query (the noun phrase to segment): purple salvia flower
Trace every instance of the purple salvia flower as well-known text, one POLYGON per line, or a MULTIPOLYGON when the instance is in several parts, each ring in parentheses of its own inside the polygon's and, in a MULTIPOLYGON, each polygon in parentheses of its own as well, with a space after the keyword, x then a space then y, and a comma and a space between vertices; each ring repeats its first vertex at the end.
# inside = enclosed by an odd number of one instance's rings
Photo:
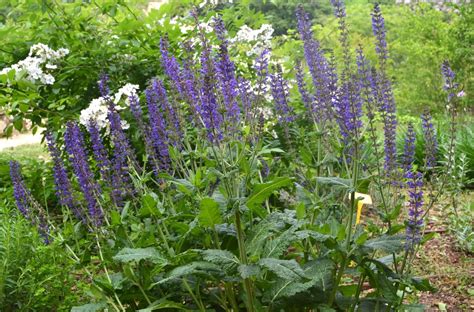
POLYGON ((361 86, 362 92, 366 106, 367 116, 369 120, 373 120, 375 116, 375 101, 372 87, 373 85, 373 78, 369 62, 368 61, 363 53, 363 51, 360 47, 357 51, 357 57, 356 59, 358 71, 359 82, 361 86))
POLYGON ((100 136, 100 131, 97 124, 94 120, 90 120, 87 126, 88 132, 89 130, 90 139, 95 160, 100 172, 103 179, 108 182, 110 187, 110 177, 111 163, 109 158, 108 153, 104 145, 100 136))
POLYGON ((336 90, 335 87, 337 80, 333 81, 336 74, 334 69, 328 61, 320 47, 320 43, 314 39, 308 14, 299 6, 296 13, 298 21, 298 30, 304 45, 304 52, 307 65, 312 78, 315 91, 315 95, 314 99, 317 112, 321 117, 321 121, 332 116, 331 112, 336 90))
POLYGON ((217 78, 223 98, 224 106, 226 113, 225 115, 226 119, 230 121, 230 126, 229 130, 234 133, 237 129, 240 118, 240 111, 237 102, 238 88, 237 81, 235 77, 235 68, 234 64, 230 59, 228 51, 228 43, 226 37, 226 31, 222 17, 214 18, 214 30, 220 42, 219 49, 219 58, 216 64, 216 70, 217 78))
POLYGON ((383 16, 382 16, 379 4, 375 4, 372 16, 372 26, 374 35, 376 38, 376 51, 379 58, 380 66, 380 72, 375 82, 378 89, 376 97, 379 101, 378 105, 384 122, 384 140, 385 162, 384 166, 386 173, 389 178, 393 178, 395 172, 397 167, 396 152, 396 145, 395 141, 397 124, 396 111, 396 106, 392 91, 391 83, 385 71, 385 66, 388 55, 386 36, 385 24, 383 16))
POLYGON ((284 124, 290 122, 294 120, 293 111, 292 107, 288 106, 288 86, 287 81, 283 79, 280 65, 278 66, 276 72, 270 76, 271 80, 271 90, 276 112, 278 116, 279 122, 284 124))
POLYGON ((267 88, 268 84, 269 76, 268 66, 270 57, 270 52, 268 49, 264 49, 255 60, 254 67, 257 75, 257 79, 256 84, 255 93, 259 98, 263 98, 268 91, 267 88))
POLYGON ((83 135, 77 123, 72 122, 68 122, 64 138, 65 140, 66 151, 68 152, 71 164, 72 164, 73 170, 78 179, 79 185, 86 201, 90 217, 95 225, 99 225, 102 223, 103 215, 97 199, 101 195, 101 190, 99 185, 96 181, 90 168, 87 159, 83 135))
POLYGON ((297 63, 296 70, 296 78, 298 89, 301 95, 303 104, 304 104, 306 109, 311 115, 314 119, 314 113, 315 113, 313 105, 313 101, 312 97, 309 93, 306 88, 306 83, 305 83, 303 70, 301 66, 301 63, 297 63))
POLYGON ((176 111, 169 101, 163 84, 161 80, 155 79, 152 82, 152 90, 156 95, 160 108, 166 119, 168 128, 168 133, 167 137, 169 142, 175 146, 177 146, 180 144, 182 137, 182 133, 179 118, 176 111))
POLYGON ((158 159, 151 135, 149 127, 145 123, 143 119, 143 112, 138 97, 134 95, 129 97, 130 108, 133 115, 138 124, 144 138, 145 145, 145 149, 147 154, 150 159, 153 170, 156 176, 158 175, 159 171, 158 159))
POLYGON ((121 118, 114 105, 111 101, 109 104, 108 119, 110 126, 110 130, 111 140, 113 144, 112 173, 111 177, 112 187, 112 197, 116 205, 120 208, 123 204, 123 200, 125 196, 134 194, 133 193, 131 185, 131 179, 129 174, 130 164, 135 164, 135 156, 131 148, 130 143, 123 130, 121 118))
POLYGON ((156 93, 150 86, 145 92, 148 107, 149 121, 150 135, 153 146, 159 159, 159 167, 165 171, 169 169, 170 160, 169 155, 168 145, 167 144, 168 140, 166 128, 165 121, 161 112, 158 106, 158 97, 156 93))
POLYGON ((451 68, 449 63, 448 61, 444 61, 441 67, 441 71, 443 76, 444 82, 443 89, 448 92, 448 103, 456 94, 456 89, 458 88, 458 84, 455 81, 455 74, 451 68))
POLYGON ((384 64, 388 56, 385 25, 384 19, 381 12, 380 6, 377 2, 374 6, 374 9, 372 13, 372 25, 373 33, 376 39, 376 51, 382 64, 384 64))
POLYGON ((174 56, 170 56, 168 50, 169 49, 168 42, 165 37, 160 38, 160 43, 161 59, 164 70, 167 75, 171 80, 179 95, 183 96, 183 91, 182 80, 180 76, 180 68, 179 64, 174 56))
POLYGON ((109 76, 105 73, 104 73, 100 75, 100 79, 98 83, 99 86, 99 90, 102 97, 107 98, 110 94, 110 90, 108 84, 109 80, 109 76))
POLYGON ((10 174, 13 187, 13 192, 17 207, 22 214, 25 218, 30 219, 30 208, 29 201, 30 203, 31 194, 25 185, 21 175, 20 167, 18 162, 11 160, 10 163, 10 174))
POLYGON ((254 95, 252 91, 251 93, 251 86, 250 81, 243 78, 239 78, 238 86, 239 94, 243 112, 246 120, 249 124, 253 123, 252 112, 253 108, 252 106, 254 99, 254 95))
POLYGON ((39 205, 35 200, 26 186, 23 180, 19 164, 17 161, 10 161, 10 174, 13 186, 15 200, 18 208, 25 218, 31 221, 32 224, 38 227, 39 234, 43 237, 45 244, 49 244, 50 233, 48 224, 43 212, 39 205), (34 215, 32 209, 36 207, 37 215, 34 215))
POLYGON ((219 110, 217 100, 215 96, 214 87, 215 82, 214 79, 214 70, 215 66, 210 56, 210 50, 206 42, 202 42, 205 47, 201 53, 200 86, 200 116, 206 128, 208 138, 210 142, 215 143, 221 141, 223 137, 222 132, 222 126, 223 118, 219 110))
POLYGON ((196 125, 199 125, 200 123, 198 119, 199 117, 199 100, 198 91, 196 87, 197 81, 194 72, 192 68, 192 64, 193 64, 191 59, 183 61, 182 73, 184 89, 187 100, 196 125))
POLYGON ((416 245, 420 242, 421 238, 421 228, 423 225, 423 210, 422 208, 424 203, 423 198, 423 190, 422 192, 423 183, 422 174, 419 172, 409 172, 407 175, 408 180, 407 182, 409 198, 408 205, 408 218, 406 232, 406 250, 413 250, 416 245))
POLYGON ((436 132, 433 125, 431 115, 427 112, 421 115, 423 135, 425 144, 425 164, 427 168, 435 168, 437 161, 437 156, 438 144, 437 139, 436 132))
POLYGON ((415 153, 415 143, 416 135, 413 124, 409 123, 407 128, 407 132, 405 138, 404 150, 403 157, 403 163, 402 161, 403 169, 406 175, 412 172, 415 153))
POLYGON ((339 0, 331 0, 331 3, 334 9, 334 14, 338 20, 339 26, 340 36, 339 40, 343 49, 344 61, 344 75, 349 75, 350 60, 349 45, 348 34, 348 30, 345 19, 346 15, 345 6, 343 1, 339 0))
POLYGON ((46 134, 47 143, 50 154, 54 164, 53 169, 53 174, 55 183, 56 193, 57 196, 61 205, 66 207, 72 211, 77 219, 85 222, 85 217, 83 216, 78 204, 73 195, 72 185, 68 177, 67 171, 65 167, 64 163, 61 157, 60 151, 53 137, 52 132, 48 131, 46 134))

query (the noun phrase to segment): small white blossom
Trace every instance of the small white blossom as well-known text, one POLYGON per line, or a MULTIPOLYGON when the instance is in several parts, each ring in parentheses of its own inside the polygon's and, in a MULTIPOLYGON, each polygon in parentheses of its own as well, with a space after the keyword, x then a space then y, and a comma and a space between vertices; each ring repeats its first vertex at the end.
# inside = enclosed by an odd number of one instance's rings
POLYGON ((0 74, 5 74, 13 70, 15 71, 15 78, 18 79, 24 78, 34 83, 38 81, 44 84, 52 84, 56 81, 49 71, 57 68, 56 62, 68 54, 70 50, 62 48, 57 50, 56 51, 41 43, 33 45, 30 49, 29 54, 26 58, 11 66, 0 70, 0 74))

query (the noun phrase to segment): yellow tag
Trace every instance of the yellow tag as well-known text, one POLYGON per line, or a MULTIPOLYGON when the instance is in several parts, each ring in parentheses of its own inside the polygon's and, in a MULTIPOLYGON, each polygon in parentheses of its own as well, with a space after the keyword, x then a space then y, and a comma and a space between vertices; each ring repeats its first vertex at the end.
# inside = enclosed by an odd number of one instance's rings
POLYGON ((371 196, 367 194, 359 193, 355 192, 355 199, 358 200, 357 203, 356 222, 356 224, 360 224, 360 220, 362 208, 364 204, 368 204, 368 205, 372 204, 372 200, 371 196))

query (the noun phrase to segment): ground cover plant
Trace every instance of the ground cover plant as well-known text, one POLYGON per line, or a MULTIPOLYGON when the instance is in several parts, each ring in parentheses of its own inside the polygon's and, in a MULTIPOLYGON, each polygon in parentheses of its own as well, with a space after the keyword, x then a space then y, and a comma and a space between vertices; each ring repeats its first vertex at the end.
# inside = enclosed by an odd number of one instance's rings
MULTIPOLYGON (((388 311, 421 309, 420 304, 410 301, 414 292, 435 290, 428 281, 411 274, 417 251, 431 236, 423 235, 426 217, 446 189, 454 208, 461 188, 468 183, 459 183, 458 176, 465 176, 461 157, 456 154, 459 144, 456 124, 459 101, 465 96, 448 62, 440 64, 449 120, 445 136, 441 141, 430 113, 425 111, 416 126, 409 122, 405 128, 400 127, 388 69, 390 59, 381 7, 375 4, 371 16, 377 62, 370 62, 362 45, 354 51, 349 45, 350 31, 343 2, 335 0, 332 5, 338 24, 338 37, 341 53, 335 56, 315 39, 309 17, 301 6, 295 13, 304 56, 292 68, 296 81, 290 81, 279 63, 272 59, 270 50, 263 47, 253 61, 245 67, 231 59, 225 21, 218 15, 208 24, 210 31, 201 24, 197 10, 192 11, 194 26, 187 37, 192 39, 172 48, 166 35, 160 38, 160 73, 148 82, 144 91, 138 85, 126 84, 115 92, 106 71, 100 77, 97 96, 76 120, 69 121, 58 131, 56 125, 45 131, 52 171, 47 179, 54 180, 56 199, 38 198, 38 187, 32 190, 17 161, 10 161, 11 189, 18 209, 25 218, 18 221, 18 227, 30 223, 50 250, 64 250, 67 256, 54 259, 72 272, 57 272, 66 285, 71 285, 71 275, 80 281, 74 291, 52 284, 67 302, 54 304, 57 309, 68 309, 75 291, 78 299, 72 311, 98 311, 106 309, 120 311, 184 310, 215 311, 388 311), (367 194, 371 194, 370 214, 362 203, 367 200, 367 194)), ((41 301, 25 307, 8 302, 8 309, 46 309, 41 301)), ((38 261, 47 261, 44 254, 38 251, 38 261)))

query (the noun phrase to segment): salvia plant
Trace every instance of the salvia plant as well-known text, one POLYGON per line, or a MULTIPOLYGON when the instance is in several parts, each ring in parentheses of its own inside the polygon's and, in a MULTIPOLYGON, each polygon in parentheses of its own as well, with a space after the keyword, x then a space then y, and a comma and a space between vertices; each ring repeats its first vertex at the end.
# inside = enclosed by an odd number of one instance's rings
MULTIPOLYGON (((160 60, 164 75, 150 80, 144 92, 133 92, 124 100, 128 107, 124 111, 111 94, 106 73, 99 80, 102 105, 107 105, 106 127, 99 127, 93 117, 82 124, 70 120, 65 126, 64 137, 49 132, 46 137, 52 160, 58 203, 63 209, 62 217, 48 215, 32 196, 23 180, 18 163, 11 162, 11 172, 16 202, 21 213, 37 227, 46 243, 63 244, 85 276, 92 278, 91 302, 82 309, 128 311, 162 309, 213 311, 391 311, 414 308, 405 298, 417 290, 433 290, 428 281, 412 276, 411 265, 418 249, 428 239, 423 234, 426 216, 439 197, 453 167, 453 151, 448 152, 448 173, 438 167, 436 132, 429 111, 421 116, 426 151, 423 169, 414 163, 416 133, 412 124, 408 126, 403 150, 398 151, 395 140, 398 129, 396 106, 387 69, 390 58, 381 8, 376 4, 372 14, 372 25, 378 59, 374 64, 365 57, 363 46, 352 52, 348 42, 350 34, 343 1, 335 0, 331 2, 338 22, 342 59, 338 59, 314 38, 308 14, 298 7, 296 15, 305 58, 295 65, 295 86, 280 66, 271 62, 271 51, 263 49, 250 70, 238 68, 232 59, 224 21, 219 16, 213 19, 214 34, 207 33, 196 23, 194 34, 201 44, 190 49, 188 42, 183 42, 183 54, 172 56, 166 36, 160 42, 160 60), (371 194, 373 204, 360 210, 361 194, 371 194), (424 189, 436 182, 426 195, 424 189)), ((454 130, 457 87, 453 73, 446 62, 443 66, 448 103, 454 130)), ((450 148, 455 148, 453 132, 450 148)))

